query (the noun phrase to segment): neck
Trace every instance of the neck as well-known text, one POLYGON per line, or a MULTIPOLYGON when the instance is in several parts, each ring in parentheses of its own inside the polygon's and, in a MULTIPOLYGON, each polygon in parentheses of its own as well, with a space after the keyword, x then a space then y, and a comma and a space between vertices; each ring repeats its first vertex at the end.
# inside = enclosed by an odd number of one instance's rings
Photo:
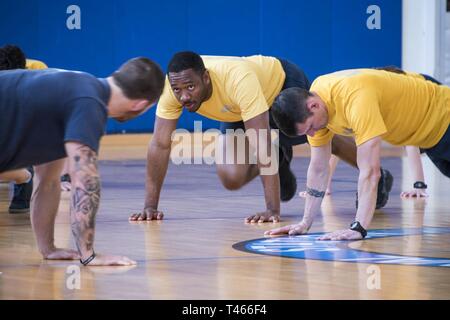
POLYGON ((111 117, 117 116, 120 112, 122 106, 128 102, 128 99, 123 95, 122 91, 115 83, 112 77, 109 77, 106 79, 110 87, 111 93, 110 99, 108 105, 108 116, 111 117))
POLYGON ((212 79, 211 74, 207 71, 209 75, 209 84, 207 88, 208 91, 207 92, 206 97, 204 101, 206 101, 210 99, 212 95, 213 91, 212 79))
POLYGON ((313 94, 314 98, 318 100, 318 103, 320 107, 321 112, 323 115, 323 127, 321 128, 325 128, 328 123, 329 119, 329 111, 327 106, 325 102, 320 96, 320 95, 315 92, 312 92, 311 90, 311 94, 313 94))

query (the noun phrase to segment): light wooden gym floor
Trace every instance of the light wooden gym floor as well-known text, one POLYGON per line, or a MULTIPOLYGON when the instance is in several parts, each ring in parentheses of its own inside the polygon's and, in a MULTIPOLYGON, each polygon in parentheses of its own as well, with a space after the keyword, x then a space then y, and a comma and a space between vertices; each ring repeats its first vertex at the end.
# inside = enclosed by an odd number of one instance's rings
MULTIPOLYGON (((374 289, 367 286, 370 263, 357 263, 295 259, 262 255, 235 250, 232 246, 241 241, 262 238, 265 230, 278 226, 297 222, 303 211, 304 200, 298 197, 282 205, 282 222, 278 224, 249 225, 243 222, 247 215, 265 209, 261 181, 256 179, 241 190, 232 192, 224 189, 216 176, 215 167, 207 165, 170 165, 162 193, 160 207, 166 215, 163 222, 128 223, 128 214, 142 209, 144 196, 145 158, 149 135, 106 136, 102 142, 100 169, 102 178, 102 198, 97 220, 95 247, 97 252, 126 255, 139 262, 136 267, 80 267, 80 289, 72 289, 66 284, 80 263, 67 261, 43 261, 37 250, 28 214, 12 215, 7 213, 10 191, 7 184, 0 185, 0 299, 285 299, 450 299, 450 268, 379 264, 380 287, 374 289)), ((430 197, 426 200, 400 200, 399 193, 412 183, 400 149, 385 147, 382 165, 393 173, 395 180, 390 199, 386 207, 376 212, 370 229, 427 227, 450 227, 450 179, 445 178, 424 158, 424 162, 430 197)), ((333 194, 324 200, 321 216, 317 218, 310 232, 321 232, 344 228, 354 219, 357 172, 346 164, 340 162, 333 180, 333 194)), ((351 243, 350 247, 365 251, 416 256, 450 258, 450 233, 375 239, 351 243)), ((70 232, 68 195, 64 193, 58 214, 55 237, 57 246, 74 247, 70 232)), ((292 165, 299 185, 298 191, 303 190, 308 161, 306 148, 298 148, 292 165)))

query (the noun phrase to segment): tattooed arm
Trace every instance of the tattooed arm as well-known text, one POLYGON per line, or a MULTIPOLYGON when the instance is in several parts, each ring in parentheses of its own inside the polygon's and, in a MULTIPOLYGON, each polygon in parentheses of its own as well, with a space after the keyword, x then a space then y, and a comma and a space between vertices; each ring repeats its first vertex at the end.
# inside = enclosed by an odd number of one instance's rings
MULTIPOLYGON (((69 167, 72 183, 70 212, 71 210, 71 226, 76 245, 82 260, 86 260, 94 254, 95 221, 100 201, 100 179, 97 164, 97 155, 93 150, 86 146, 75 142, 67 142, 66 147, 69 160, 69 167)), ((95 258, 88 265, 131 265, 136 263, 125 257, 104 255, 96 254, 95 258)))

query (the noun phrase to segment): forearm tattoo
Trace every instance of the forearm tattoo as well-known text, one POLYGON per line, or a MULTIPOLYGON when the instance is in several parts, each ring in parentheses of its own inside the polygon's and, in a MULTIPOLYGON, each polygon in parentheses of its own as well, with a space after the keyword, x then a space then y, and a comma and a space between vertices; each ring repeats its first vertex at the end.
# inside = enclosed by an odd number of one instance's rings
POLYGON ((319 198, 323 198, 325 195, 325 191, 321 191, 311 188, 307 187, 306 190, 307 194, 308 194, 314 197, 319 198))
POLYGON ((97 155, 89 148, 85 146, 79 148, 77 154, 73 156, 72 181, 73 185, 72 190, 71 215, 71 224, 72 230, 79 252, 88 251, 92 250, 93 246, 95 230, 95 220, 100 200, 100 180, 97 169, 97 155))

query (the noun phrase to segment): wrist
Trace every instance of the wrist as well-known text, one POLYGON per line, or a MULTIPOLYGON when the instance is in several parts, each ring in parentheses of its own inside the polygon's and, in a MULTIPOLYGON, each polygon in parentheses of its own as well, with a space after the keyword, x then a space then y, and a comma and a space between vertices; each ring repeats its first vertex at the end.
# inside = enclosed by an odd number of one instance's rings
POLYGON ((86 258, 82 258, 80 259, 80 263, 84 265, 84 266, 88 265, 91 261, 95 259, 96 256, 95 251, 92 250, 92 254, 90 255, 86 258))
POLYGON ((150 209, 157 210, 158 206, 158 204, 153 201, 146 201, 144 204, 144 209, 150 209))
POLYGON ((356 220, 350 224, 350 230, 352 230, 360 233, 363 239, 367 236, 367 230, 363 227, 359 221, 356 220))
POLYGON ((53 245, 49 246, 47 246, 43 248, 40 248, 39 251, 44 258, 46 258, 56 250, 56 247, 53 245))
POLYGON ((95 253, 93 249, 92 250, 86 251, 82 253, 80 251, 80 262, 83 261, 87 260, 88 259, 93 255, 95 255, 95 253))
POLYGON ((313 221, 312 219, 304 218, 303 218, 301 222, 298 224, 303 224, 307 229, 308 231, 312 225, 313 221))
POLYGON ((415 181, 413 185, 414 189, 427 189, 427 186, 424 181, 415 181))

